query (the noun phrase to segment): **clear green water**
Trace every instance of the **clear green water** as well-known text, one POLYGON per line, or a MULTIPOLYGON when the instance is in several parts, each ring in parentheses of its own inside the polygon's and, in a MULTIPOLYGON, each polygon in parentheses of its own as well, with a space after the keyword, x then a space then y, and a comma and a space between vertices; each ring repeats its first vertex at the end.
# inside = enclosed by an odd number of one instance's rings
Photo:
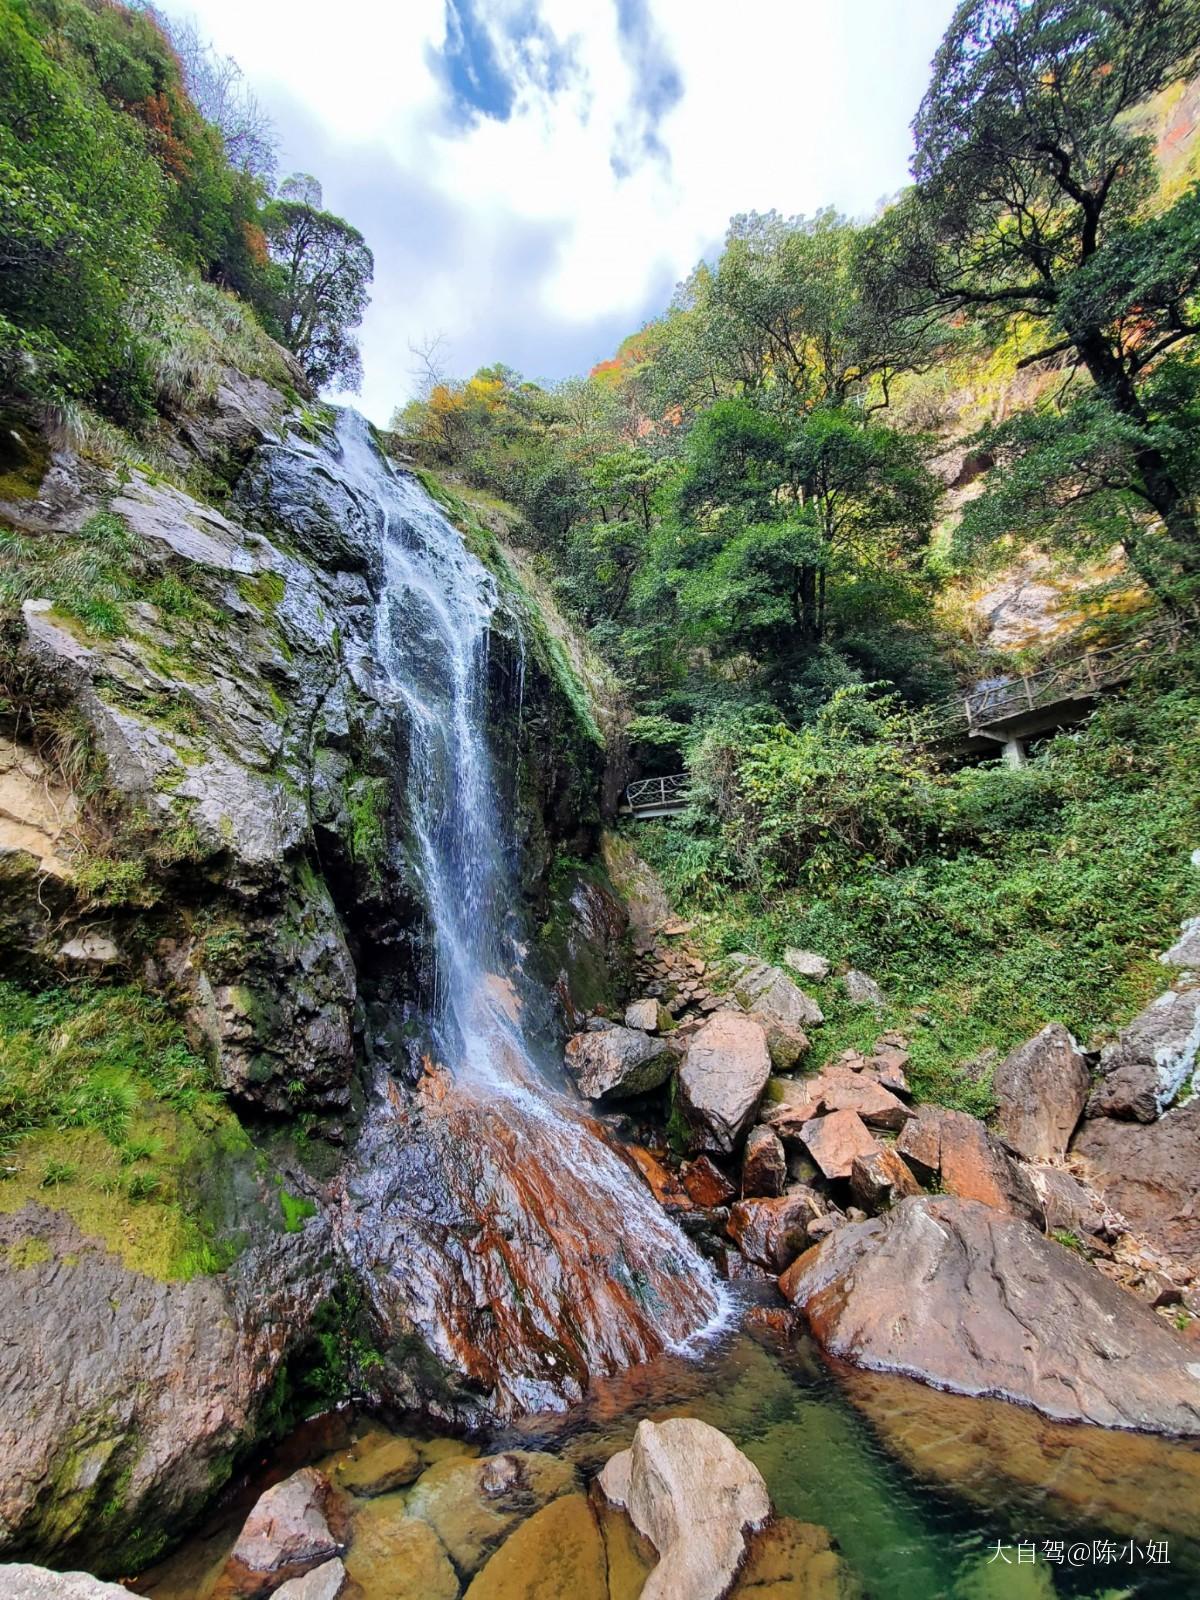
MULTIPOLYGON (((1047 1600, 1054 1598, 1177 1600, 1200 1595, 1200 1447, 1053 1423, 1015 1406, 942 1395, 905 1379, 831 1373, 809 1342, 764 1332, 734 1334, 696 1360, 667 1358, 597 1386, 584 1404, 565 1417, 535 1417, 479 1441, 485 1451, 516 1447, 545 1449, 568 1456, 588 1478, 630 1440, 639 1418, 689 1414, 725 1431, 762 1470, 778 1512, 828 1527, 871 1600, 1047 1600), (1045 1540, 1088 1551, 1077 1567, 1045 1561, 1045 1540), (1153 1539, 1166 1540, 1170 1565, 1147 1564, 1144 1549, 1153 1539), (1094 1561, 1092 1546, 1109 1541, 1116 1559, 1094 1561), (1020 1544, 1036 1549, 1036 1559, 1018 1562, 1020 1544), (1131 1539, 1142 1554, 1125 1558, 1131 1539), (1012 1564, 995 1554, 1000 1541, 1012 1564)), ((137 1586, 157 1600, 190 1600, 205 1593, 257 1491, 268 1481, 261 1472, 204 1531, 137 1586)), ((354 1419, 341 1419, 289 1440, 269 1467, 272 1480, 329 1452, 354 1419)))

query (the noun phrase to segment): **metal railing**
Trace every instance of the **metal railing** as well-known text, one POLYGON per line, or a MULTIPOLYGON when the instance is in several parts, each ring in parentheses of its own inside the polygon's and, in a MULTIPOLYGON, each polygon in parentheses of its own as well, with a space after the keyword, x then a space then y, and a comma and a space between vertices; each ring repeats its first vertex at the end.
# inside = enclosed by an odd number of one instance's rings
POLYGON ((635 814, 649 810, 668 809, 682 809, 686 802, 686 792, 689 780, 687 774, 678 774, 665 777, 647 778, 635 781, 627 786, 625 795, 630 811, 635 814))
POLYGON ((1185 621, 1173 620, 1156 625, 1134 639, 1104 649, 1087 651, 1037 672, 982 685, 958 701, 931 708, 930 731, 935 741, 961 734, 971 735, 1014 717, 1049 708, 1057 704, 1088 697, 1128 681, 1138 664, 1159 650, 1175 650, 1183 635, 1185 621))

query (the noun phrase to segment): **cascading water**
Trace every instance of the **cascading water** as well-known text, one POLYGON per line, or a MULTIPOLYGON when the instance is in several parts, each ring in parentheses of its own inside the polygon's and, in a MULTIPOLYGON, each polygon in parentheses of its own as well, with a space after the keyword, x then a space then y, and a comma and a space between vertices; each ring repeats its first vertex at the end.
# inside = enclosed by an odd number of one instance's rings
POLYGON ((397 704, 408 730, 407 806, 434 956, 429 1011, 431 1055, 413 1101, 381 1079, 362 1140, 363 1174, 349 1198, 355 1217, 346 1234, 382 1320, 392 1329, 411 1329, 498 1414, 562 1405, 580 1394, 588 1380, 685 1344, 723 1321, 727 1302, 709 1267, 665 1216, 588 1116, 539 1070, 521 1023, 519 901, 510 853, 504 846, 493 757, 487 729, 489 635, 499 600, 494 579, 424 491, 382 459, 361 416, 339 413, 336 460, 322 463, 367 514, 383 520, 384 587, 375 634, 375 695, 397 704))

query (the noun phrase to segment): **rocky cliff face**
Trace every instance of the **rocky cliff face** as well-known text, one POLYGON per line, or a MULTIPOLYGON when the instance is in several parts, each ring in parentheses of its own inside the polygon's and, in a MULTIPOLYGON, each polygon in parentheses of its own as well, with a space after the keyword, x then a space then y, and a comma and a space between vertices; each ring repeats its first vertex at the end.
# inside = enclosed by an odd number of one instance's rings
MULTIPOLYGON (((204 417, 191 417, 172 440, 181 483, 57 450, 0 510, 21 564, 24 603, 6 613, 0 645, 4 758, 0 768, 0 963, 32 994, 67 981, 166 998, 235 1118, 146 1099, 136 1115, 158 1118, 176 1179, 174 1204, 204 1246, 165 1267, 126 1245, 152 1215, 176 1222, 157 1196, 142 1211, 99 1132, 10 1134, 0 1200, 1 1397, 0 1548, 118 1571, 142 1560, 226 1478, 239 1449, 310 1401, 355 1387, 460 1415, 464 1370, 475 1409, 486 1403, 489 1381, 454 1349, 430 1353, 400 1307, 391 1326, 359 1278, 377 1267, 347 1197, 360 1177, 362 1109, 384 1102, 403 1119, 425 1046, 420 1003, 431 961, 405 806, 406 722, 373 671, 374 621, 383 579, 381 515, 332 471, 338 447, 327 420, 231 373, 204 417), (105 1191, 74 1160, 77 1145, 119 1172, 105 1191), (216 507, 180 486, 198 462, 222 502, 216 507)), ((536 610, 505 570, 487 674, 493 725, 514 777, 509 801, 522 883, 540 914, 557 849, 588 849, 604 757, 576 681, 538 628, 536 610)))

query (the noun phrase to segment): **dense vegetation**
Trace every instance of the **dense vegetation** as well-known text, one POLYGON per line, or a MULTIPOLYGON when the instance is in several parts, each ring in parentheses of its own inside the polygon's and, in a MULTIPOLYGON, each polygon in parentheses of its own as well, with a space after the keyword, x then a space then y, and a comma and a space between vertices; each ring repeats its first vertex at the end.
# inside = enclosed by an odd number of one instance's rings
MULTIPOLYGON (((941 768, 920 741, 922 708, 1012 662, 973 647, 963 601, 988 573, 1035 549, 1055 554, 1086 639, 1105 641, 1156 614, 1192 615, 1199 573, 1200 188, 1177 170, 1159 184, 1153 107, 1200 68, 1200 4, 1175 0, 1134 8, 1109 0, 964 0, 947 32, 915 124, 914 186, 865 225, 835 215, 735 217, 718 259, 697 266, 665 313, 588 376, 547 390, 498 365, 457 383, 430 366, 425 392, 392 420, 406 448, 515 504, 563 602, 618 671, 633 713, 627 732, 635 772, 690 772, 692 807, 683 819, 638 834, 715 949, 806 944, 885 979, 929 1088, 983 1106, 987 1072, 947 1079, 947 1067, 1059 1017, 1085 1036, 1120 1018, 1162 979, 1148 959, 1196 898, 1187 855, 1200 839, 1191 777, 1200 693, 1187 649, 1164 677, 1147 670, 1124 704, 1042 751, 1027 770, 941 768), (1118 570, 1107 587, 1088 584, 1100 557, 1118 570)), ((824 1034, 826 1050, 879 1023, 847 1009, 824 1034)))
POLYGON ((273 149, 268 125, 228 62, 221 62, 182 29, 177 51, 170 28, 152 10, 96 0, 0 0, 0 401, 10 408, 78 423, 81 406, 134 430, 203 394, 221 360, 287 382, 289 375, 261 329, 294 351, 312 384, 354 383, 359 367, 353 331, 361 319, 372 260, 357 230, 324 210, 315 179, 292 180, 272 196, 273 149))

